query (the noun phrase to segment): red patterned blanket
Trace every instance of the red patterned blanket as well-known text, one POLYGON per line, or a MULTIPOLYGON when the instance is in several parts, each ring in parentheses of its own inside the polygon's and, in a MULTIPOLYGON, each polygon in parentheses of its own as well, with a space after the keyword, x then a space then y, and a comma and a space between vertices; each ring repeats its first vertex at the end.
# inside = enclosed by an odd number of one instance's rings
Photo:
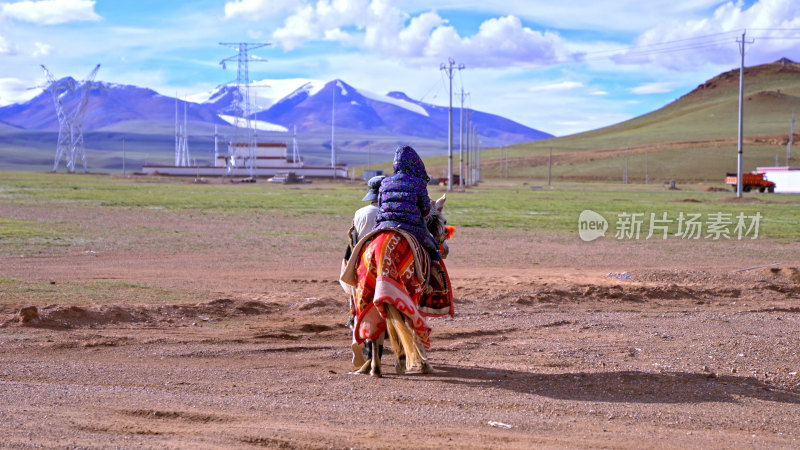
POLYGON ((376 339, 387 329, 382 306, 386 303, 394 305, 408 320, 421 342, 426 348, 430 347, 430 329, 418 307, 423 291, 423 286, 415 275, 413 252, 408 240, 401 234, 394 231, 387 231, 375 235, 371 244, 365 246, 360 255, 353 255, 361 257, 357 267, 358 282, 356 288, 356 318, 354 332, 355 341, 362 344, 366 339, 376 339))

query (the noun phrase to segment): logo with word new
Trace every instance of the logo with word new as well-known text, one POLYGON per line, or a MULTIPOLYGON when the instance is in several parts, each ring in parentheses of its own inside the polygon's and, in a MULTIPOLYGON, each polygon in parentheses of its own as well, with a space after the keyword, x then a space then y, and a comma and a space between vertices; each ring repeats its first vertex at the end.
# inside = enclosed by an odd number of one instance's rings
POLYGON ((580 239, 586 242, 589 242, 604 236, 608 228, 608 222, 603 216, 591 210, 583 210, 579 216, 578 227, 579 235, 580 239))

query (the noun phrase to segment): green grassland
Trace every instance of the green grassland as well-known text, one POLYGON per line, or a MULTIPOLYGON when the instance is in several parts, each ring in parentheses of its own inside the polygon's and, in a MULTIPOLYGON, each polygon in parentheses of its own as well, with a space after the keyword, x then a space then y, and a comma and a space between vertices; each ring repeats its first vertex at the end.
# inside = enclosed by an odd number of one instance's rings
MULTIPOLYGON (((649 151, 623 152, 620 156, 612 158, 600 158, 579 162, 555 162, 552 168, 552 177, 567 180, 608 180, 622 182, 627 161, 628 183, 644 183, 646 179, 650 182, 661 183, 671 179, 681 182, 692 182, 703 181, 710 185, 725 187, 724 181, 726 172, 736 172, 736 148, 727 146, 708 146, 673 149, 666 151, 651 152, 649 151)), ((747 147, 743 155, 743 167, 750 168, 765 166, 773 166, 777 152, 774 146, 764 145, 753 145, 747 147)), ((546 164, 520 168, 515 171, 517 175, 542 180, 547 178, 548 169, 546 164)), ((499 159, 487 163, 483 174, 498 177, 502 172, 502 164, 499 159)), ((782 164, 785 155, 778 155, 782 164)))
MULTIPOLYGON (((485 183, 462 193, 449 193, 447 212, 449 223, 458 227, 511 228, 534 233, 576 234, 579 213, 589 208, 607 218, 611 231, 621 213, 643 213, 647 219, 651 213, 675 220, 681 214, 701 214, 704 219, 715 213, 730 214, 731 219, 741 213, 747 216, 761 215, 759 235, 763 238, 800 239, 800 196, 750 193, 745 198, 746 202, 736 201, 731 192, 704 192, 702 185, 682 186, 682 190, 665 190, 660 184, 558 183, 553 186, 529 186, 527 182, 499 180, 485 183)), ((0 202, 5 204, 56 207, 146 208, 158 210, 229 216, 254 212, 301 220, 309 214, 329 216, 331 221, 345 227, 354 210, 362 206, 363 183, 318 183, 301 186, 274 185, 262 182, 246 185, 237 185, 215 180, 208 184, 193 184, 190 180, 161 177, 121 177, 75 174, 0 172, 0 202)), ((7 241, 35 239, 56 235, 66 239, 70 233, 62 224, 19 220, 10 216, 0 223, 0 239, 7 241)), ((431 197, 436 198, 444 192, 441 187, 431 187, 431 197)), ((669 228, 674 232, 678 230, 676 220, 669 228)))
POLYGON ((208 184, 193 184, 192 179, 135 177, 127 178, 99 175, 47 173, 3 172, 0 176, 0 192, 3 198, 22 203, 37 204, 55 203, 109 207, 149 208, 183 210, 241 211, 258 209, 267 212, 282 212, 288 215, 301 215, 307 213, 327 213, 348 208, 358 203, 341 192, 348 187, 340 185, 333 185, 320 188, 313 185, 300 187, 277 186, 264 183, 236 185, 217 179, 208 184))

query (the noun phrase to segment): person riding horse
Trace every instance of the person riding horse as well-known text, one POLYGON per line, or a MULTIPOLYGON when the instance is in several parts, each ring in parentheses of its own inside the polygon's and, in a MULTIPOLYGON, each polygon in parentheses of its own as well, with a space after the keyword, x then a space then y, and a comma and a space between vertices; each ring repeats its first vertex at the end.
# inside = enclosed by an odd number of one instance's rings
MULTIPOLYGON (((339 281, 351 297, 351 311, 355 317, 353 324, 353 361, 358 373, 370 373, 380 377, 380 359, 384 334, 388 332, 398 358, 397 373, 411 367, 420 367, 425 374, 431 370, 423 350, 428 347, 430 331, 424 318, 453 314, 452 295, 441 252, 446 251, 445 239, 452 234, 441 212, 445 201, 444 196, 433 205, 428 195, 427 186, 429 179, 422 161, 414 149, 408 146, 396 148, 394 163, 394 175, 382 179, 377 195, 377 211, 374 227, 365 235, 358 227, 374 210, 372 205, 360 209, 356 214, 349 235, 350 243, 339 281), (366 340, 372 341, 367 362, 363 357, 361 344, 366 340), (397 336, 405 336, 402 350, 395 343, 397 336), (411 352, 408 360, 406 350, 411 352)), ((372 178, 369 184, 372 189, 379 179, 372 178)), ((363 199, 373 201, 372 192, 363 199)))
POLYGON ((379 191, 381 183, 385 176, 381 175, 370 178, 367 184, 368 190, 362 201, 369 201, 370 204, 359 209, 355 212, 351 232, 351 243, 353 247, 359 240, 373 229, 375 225, 377 215, 379 211, 378 205, 379 191))
POLYGON ((431 202, 427 189, 427 184, 430 179, 426 172, 425 166, 422 160, 413 148, 409 146, 401 146, 396 149, 393 165, 394 175, 384 178, 380 186, 378 205, 379 210, 373 230, 386 229, 398 229, 408 232, 414 236, 430 256, 432 261, 441 261, 441 254, 437 244, 426 226, 424 219, 431 211, 431 202))

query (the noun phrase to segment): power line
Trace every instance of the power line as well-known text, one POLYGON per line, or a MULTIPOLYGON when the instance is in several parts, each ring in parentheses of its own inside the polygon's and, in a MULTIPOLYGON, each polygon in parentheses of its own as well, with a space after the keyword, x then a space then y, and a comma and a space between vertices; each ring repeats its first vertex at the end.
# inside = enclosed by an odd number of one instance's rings
MULTIPOLYGON (((541 64, 544 66, 550 66, 577 62, 601 60, 616 56, 622 57, 631 56, 649 56, 667 53, 685 51, 719 46, 729 43, 731 38, 744 30, 733 30, 722 32, 662 42, 613 49, 582 53, 578 59, 561 59, 548 63, 541 64)), ((760 35, 752 36, 761 39, 779 40, 783 39, 790 40, 800 39, 800 35, 796 36, 786 36, 760 35)), ((782 28, 753 28, 749 30, 762 31, 772 31, 800 33, 800 29, 782 28)))
POLYGON ((688 50, 731 43, 731 39, 717 39, 712 41, 687 43, 668 47, 656 48, 648 50, 634 50, 624 53, 627 54, 655 54, 664 53, 676 51, 688 50))
POLYGON ((433 84, 426 92, 423 96, 419 98, 419 101, 422 102, 425 98, 436 86, 439 82, 438 79, 437 81, 433 83, 433 84))
POLYGON ((756 38, 763 40, 795 40, 800 39, 800 36, 786 36, 782 37, 768 36, 763 36, 757 35, 753 37, 756 38))
POLYGON ((661 42, 634 46, 624 47, 616 49, 606 50, 602 50, 594 52, 589 52, 585 54, 595 54, 614 53, 661 46, 669 45, 684 42, 705 39, 707 38, 725 35, 732 35, 737 31, 729 31, 727 32, 723 32, 704 35, 694 37, 661 42))
POLYGON ((766 31, 791 31, 800 32, 800 28, 748 28, 749 30, 766 31))

